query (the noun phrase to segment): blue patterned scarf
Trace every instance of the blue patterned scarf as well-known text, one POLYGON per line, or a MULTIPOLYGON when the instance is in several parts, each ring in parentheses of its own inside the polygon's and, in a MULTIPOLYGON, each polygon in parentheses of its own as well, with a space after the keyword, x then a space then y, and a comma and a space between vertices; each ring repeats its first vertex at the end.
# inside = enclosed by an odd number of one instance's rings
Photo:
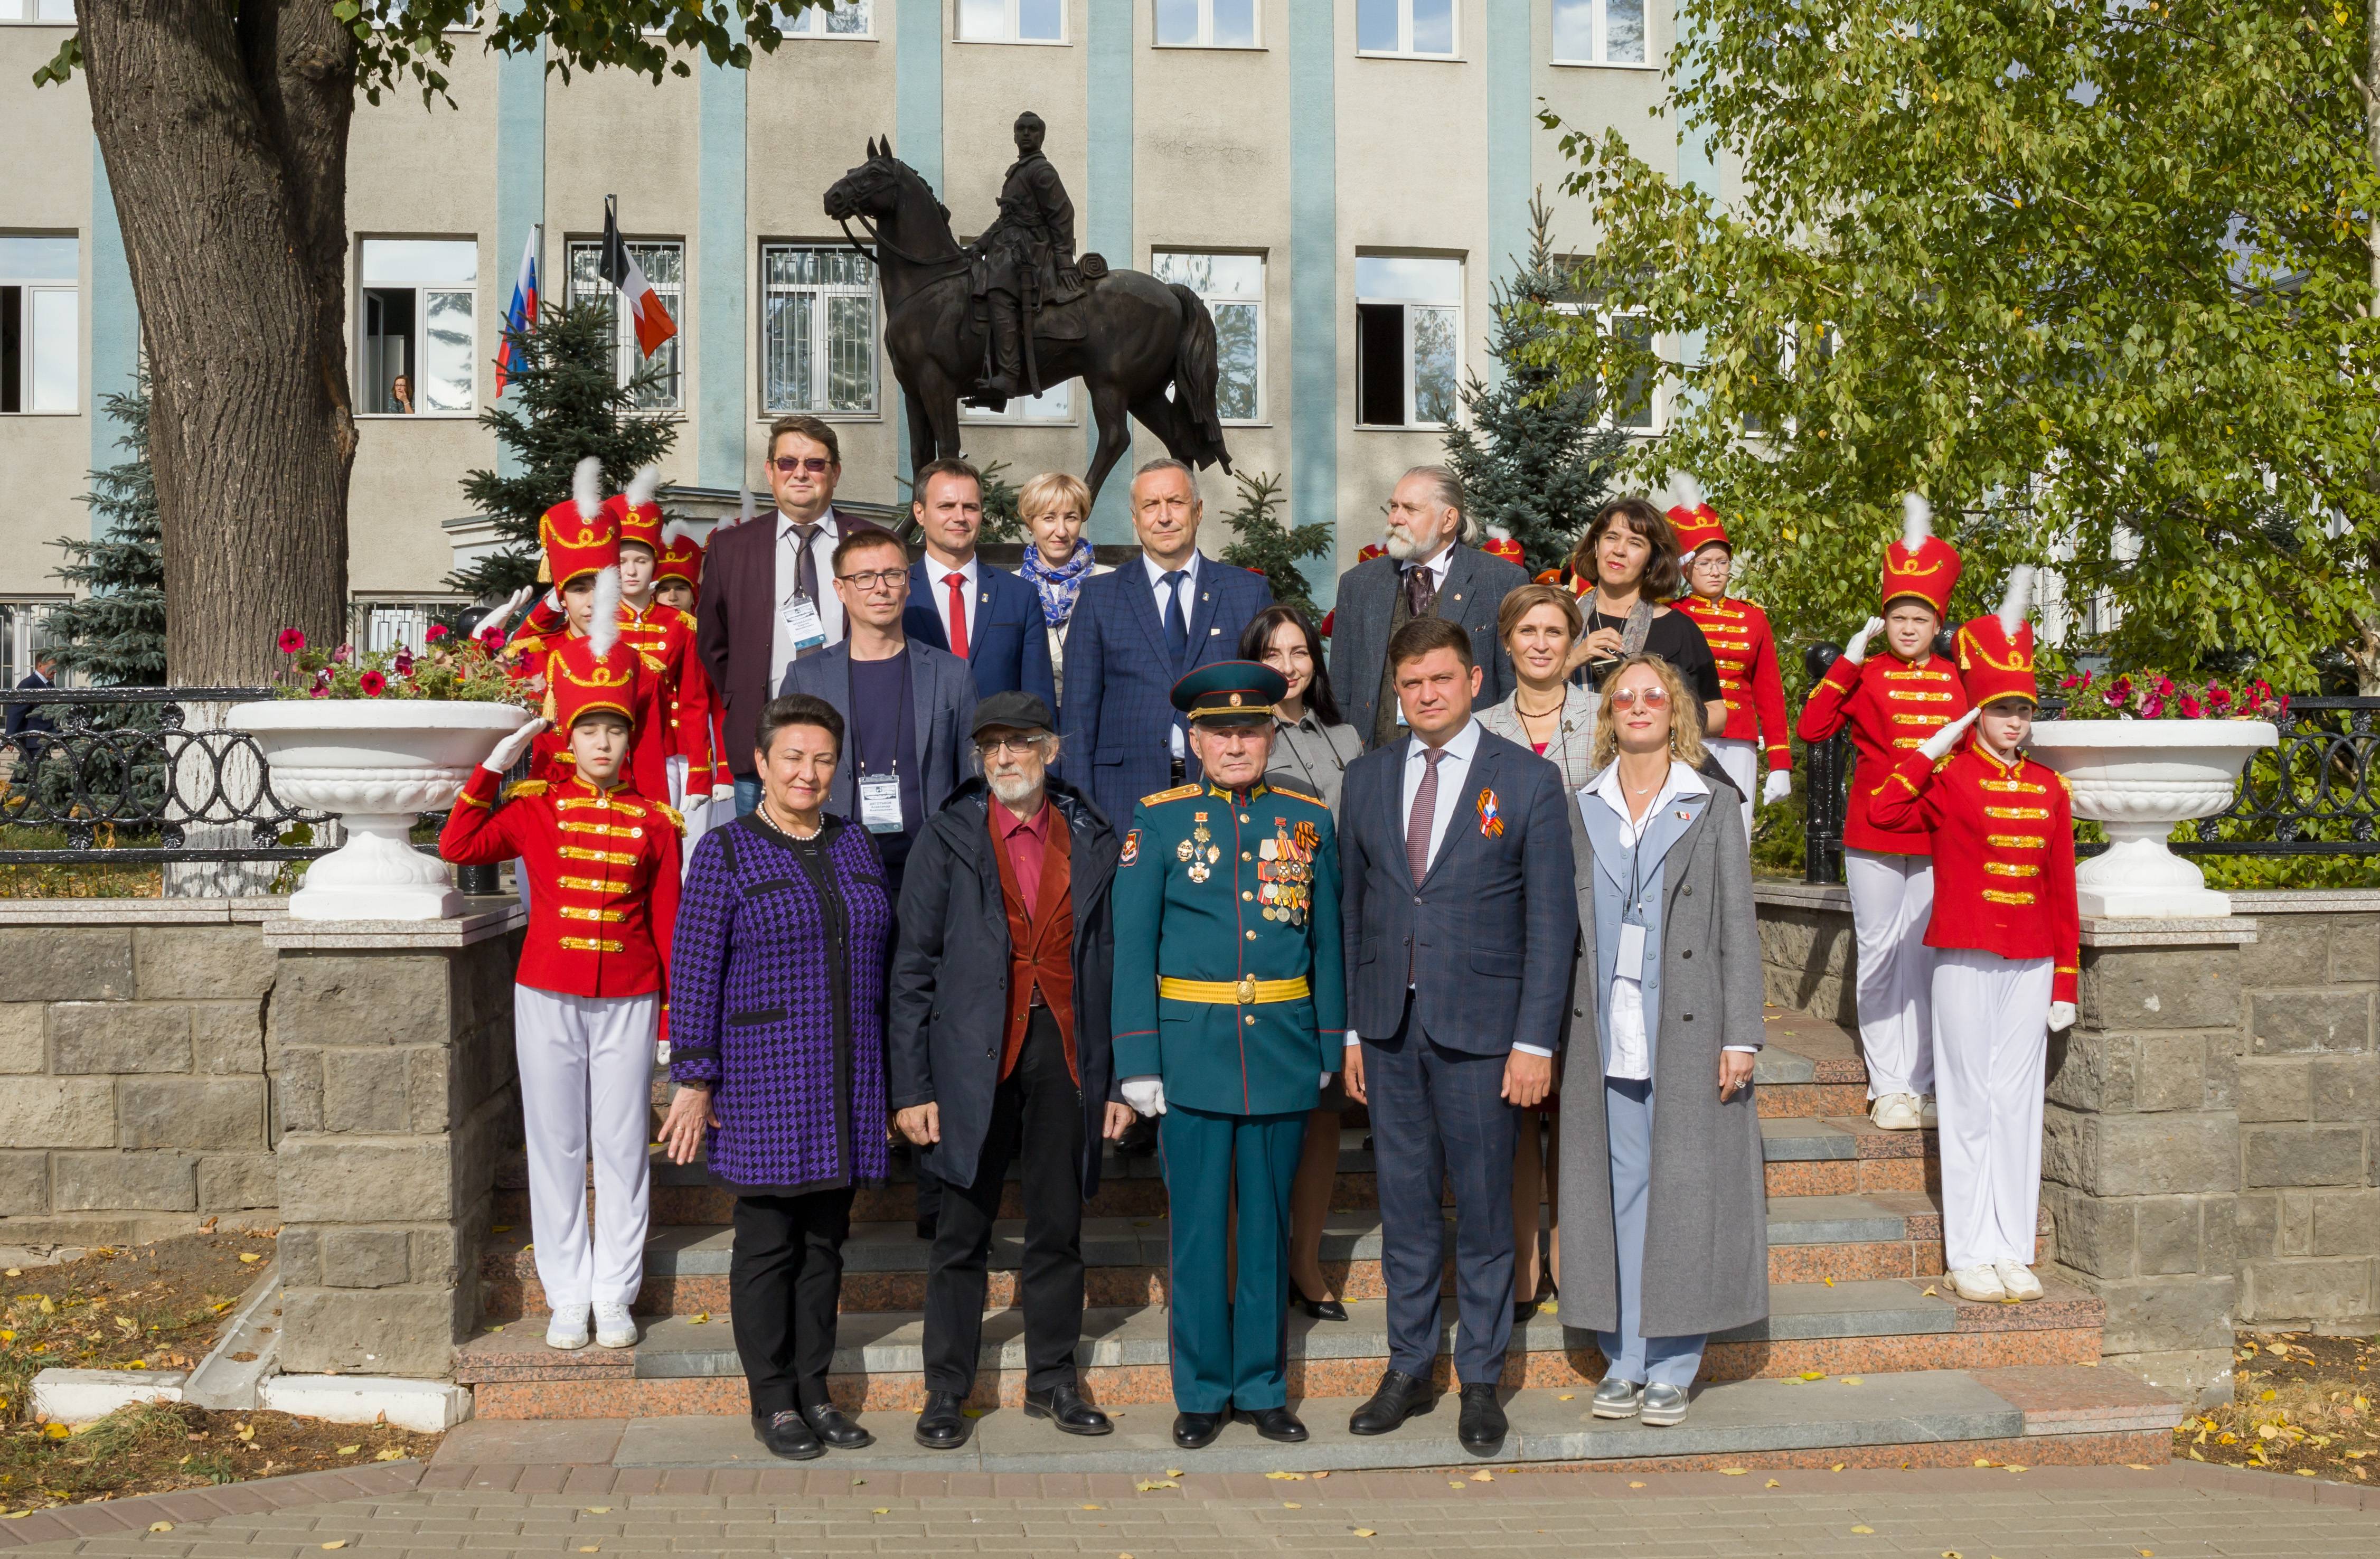
POLYGON ((1083 581, 1090 575, 1095 560, 1093 548, 1087 540, 1079 540, 1075 554, 1064 566, 1053 567, 1047 563, 1037 545, 1026 544, 1020 571, 1023 578, 1034 585, 1040 598, 1047 626, 1053 627, 1062 627, 1070 619, 1083 581))

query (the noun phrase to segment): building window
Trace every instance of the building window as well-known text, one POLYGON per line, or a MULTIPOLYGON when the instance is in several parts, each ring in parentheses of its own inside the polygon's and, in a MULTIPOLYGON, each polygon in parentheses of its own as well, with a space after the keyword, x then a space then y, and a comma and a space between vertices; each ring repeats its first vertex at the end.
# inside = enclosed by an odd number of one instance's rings
POLYGON ((779 18, 780 30, 787 36, 809 36, 867 37, 872 35, 872 0, 833 0, 832 4, 809 6, 789 18, 779 18))
POLYGON ((1357 0, 1358 50, 1360 54, 1427 58, 1455 58, 1459 33, 1456 0, 1357 0))
POLYGON ((613 314, 617 381, 625 386, 650 371, 651 377, 638 386, 635 402, 640 410, 665 411, 684 408, 682 359, 685 273, 684 243, 675 240, 627 241, 625 246, 672 319, 681 325, 680 333, 670 337, 649 360, 642 356, 631 318, 619 304, 618 292, 601 275, 601 243, 594 239, 569 243, 569 298, 573 307, 601 306, 613 314))
POLYGON ((1073 420, 1072 397, 1073 379, 1046 389, 1038 396, 1013 398, 998 412, 963 405, 963 420, 968 421, 1028 424, 1067 423, 1073 420))
POLYGON ((1569 65, 1648 65, 1645 0, 1554 0, 1552 63, 1569 65))
POLYGON ((361 244, 362 271, 358 406, 364 415, 470 415, 475 409, 477 358, 474 313, 478 244, 472 240, 366 239, 361 244))
POLYGON ((1217 333, 1219 371, 1217 403, 1220 419, 1228 423, 1254 423, 1262 421, 1264 259, 1257 255, 1160 251, 1152 257, 1152 271, 1161 280, 1186 286, 1200 296, 1213 317, 1217 333))
MULTIPOLYGON (((13 689, 32 668, 41 651, 52 642, 46 625, 49 613, 67 603, 64 598, 0 600, 0 688, 13 689)), ((71 677, 61 670, 55 677, 60 684, 69 684, 71 677)))
POLYGON ((1257 0, 1156 0, 1156 42, 1160 47, 1252 48, 1260 47, 1259 15, 1257 0))
POLYGON ((1461 359, 1463 262, 1458 259, 1359 256, 1356 262, 1358 423, 1368 426, 1443 428, 1456 421, 1461 359))
POLYGON ((426 652, 429 628, 443 619, 449 622, 471 603, 460 597, 440 595, 411 598, 355 600, 349 605, 349 640, 367 652, 405 650, 418 655, 426 652))
POLYGON ((36 24, 71 24, 76 18, 73 0, 0 0, 0 24, 18 23, 36 24))
POLYGON ((770 415, 792 412, 868 414, 877 410, 876 292, 873 267, 866 257, 844 246, 764 245, 761 250, 762 284, 761 366, 763 411, 770 415))
POLYGON ((1060 43, 1064 41, 1064 0, 958 0, 958 39, 963 42, 1060 43))
POLYGON ((79 239, 72 237, 0 236, 0 413, 73 413, 79 410, 79 239))

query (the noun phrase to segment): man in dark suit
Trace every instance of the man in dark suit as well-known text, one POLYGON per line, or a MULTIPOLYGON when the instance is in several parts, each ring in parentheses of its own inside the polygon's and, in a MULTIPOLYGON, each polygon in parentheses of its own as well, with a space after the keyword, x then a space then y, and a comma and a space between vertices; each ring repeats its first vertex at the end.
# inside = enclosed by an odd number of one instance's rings
POLYGON ((1513 1323, 1514 1251, 1511 1196, 1517 1112, 1545 1099, 1562 1037, 1577 924, 1569 798, 1558 767, 1482 727, 1472 715, 1483 678, 1462 627, 1427 616, 1405 623, 1387 648, 1409 735, 1363 756, 1346 769, 1339 817, 1348 990, 1347 1091, 1368 1106, 1376 1139, 1398 1151, 1381 1155, 1378 1175, 1390 1357, 1379 1386, 1349 1424, 1355 1434, 1387 1433, 1432 1403, 1432 1365, 1438 1351, 1444 1231, 1439 1188, 1450 1180, 1455 1196, 1460 1439, 1474 1453, 1492 1452, 1508 1427, 1496 1394, 1513 1323))
POLYGON ((735 778, 738 816, 757 807, 761 788, 753 766, 757 723, 791 662, 820 653, 844 638, 844 609, 828 584, 835 548, 853 530, 881 529, 834 510, 832 500, 841 472, 837 437, 832 425, 813 417, 788 415, 771 425, 768 475, 777 511, 760 522, 722 527, 710 535, 698 604, 697 651, 723 703, 728 761, 735 778))
POLYGON ((925 538, 926 555, 913 564, 903 628, 908 639, 948 651, 969 664, 980 698, 1004 691, 1026 691, 1054 709, 1057 701, 1049 652, 1049 637, 1038 592, 1021 578, 984 563, 976 550, 983 521, 981 474, 964 459, 949 458, 931 462, 919 472, 912 513, 925 538))
POLYGON ((1397 483, 1389 505, 1385 554, 1358 564, 1341 577, 1330 643, 1330 680, 1346 717, 1369 747, 1383 746, 1402 736, 1397 701, 1390 687, 1388 645, 1396 629, 1415 617, 1436 617, 1465 627, 1483 676, 1476 706, 1488 709, 1511 694, 1514 684, 1508 655, 1495 630, 1503 597, 1530 580, 1525 569, 1464 542, 1469 527, 1461 481, 1443 466, 1422 466, 1410 469, 1397 483))
POLYGON ((1272 602, 1263 576, 1206 559, 1196 548, 1202 506, 1189 469, 1179 461, 1158 458, 1142 467, 1132 483, 1131 503, 1142 558, 1084 583, 1069 631, 1065 655, 1068 688, 1061 710, 1069 774, 1078 780, 1087 772, 1094 803, 1113 822, 1129 818, 1139 798, 1201 777, 1186 742, 1186 726, 1171 700, 1174 684, 1197 666, 1236 659, 1239 636, 1252 618, 1272 602))

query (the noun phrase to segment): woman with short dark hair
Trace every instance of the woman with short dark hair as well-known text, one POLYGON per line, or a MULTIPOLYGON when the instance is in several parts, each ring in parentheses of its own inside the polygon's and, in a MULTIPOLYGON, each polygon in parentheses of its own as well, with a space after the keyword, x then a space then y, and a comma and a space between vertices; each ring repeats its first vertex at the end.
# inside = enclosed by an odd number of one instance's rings
POLYGON ((758 1437, 773 1455, 800 1460, 873 1441, 828 1400, 826 1379, 835 1343, 842 1258, 856 1188, 887 1177, 884 1006, 893 907, 868 834, 824 810, 844 736, 843 718, 822 699, 794 694, 769 701, 759 720, 755 759, 764 795, 754 811, 702 837, 686 872, 672 963, 672 1076, 679 1086, 661 1134, 665 1151, 681 1164, 703 1151, 712 1180, 735 1194, 729 1307, 758 1437))
POLYGON ((1680 551, 1674 531, 1661 512, 1643 497, 1622 496, 1605 505, 1579 540, 1558 580, 1579 596, 1586 632, 1572 652, 1572 667, 1585 665, 1589 685, 1597 688, 1623 659, 1640 654, 1657 655, 1677 669, 1702 705, 1706 731, 1723 731, 1728 714, 1716 661, 1697 623, 1665 604, 1683 591, 1680 551))

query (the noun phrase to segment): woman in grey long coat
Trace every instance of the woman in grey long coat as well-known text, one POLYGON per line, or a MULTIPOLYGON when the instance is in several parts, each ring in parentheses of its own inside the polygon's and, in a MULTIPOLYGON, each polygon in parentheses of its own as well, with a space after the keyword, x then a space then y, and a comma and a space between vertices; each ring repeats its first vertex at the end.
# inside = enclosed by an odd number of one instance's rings
POLYGON ((1707 1334, 1750 1323, 1768 1313, 1764 1163, 1750 1074, 1762 1040, 1762 970, 1739 797, 1699 771, 1701 739, 1696 700, 1677 670, 1656 655, 1625 658, 1605 677, 1597 727, 1598 779, 1580 794, 1572 821, 1582 947, 1576 968, 1574 1012, 1562 1106, 1562 1322, 1594 1331, 1609 1367, 1593 1399, 1594 1415, 1667 1426, 1682 1420, 1707 1334), (1591 1086, 1588 1058, 1599 1058, 1602 1088, 1591 1086), (1646 1335, 1645 1318, 1659 1318, 1660 1334, 1646 1335))

